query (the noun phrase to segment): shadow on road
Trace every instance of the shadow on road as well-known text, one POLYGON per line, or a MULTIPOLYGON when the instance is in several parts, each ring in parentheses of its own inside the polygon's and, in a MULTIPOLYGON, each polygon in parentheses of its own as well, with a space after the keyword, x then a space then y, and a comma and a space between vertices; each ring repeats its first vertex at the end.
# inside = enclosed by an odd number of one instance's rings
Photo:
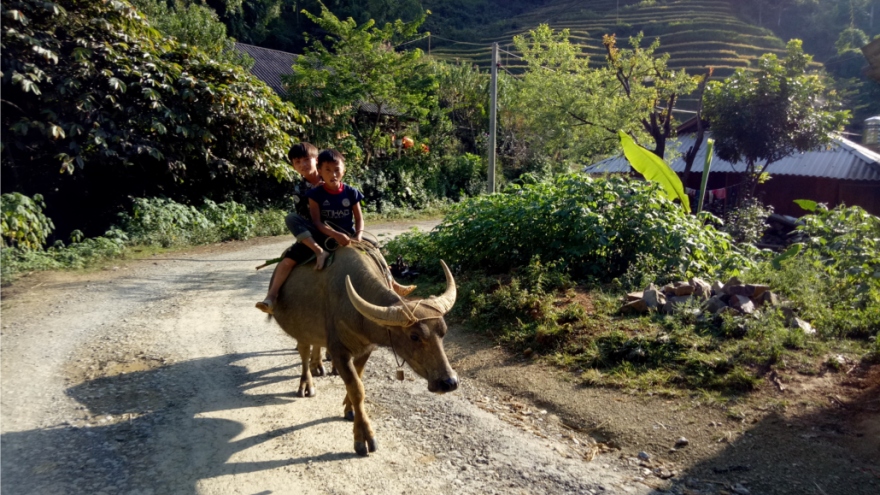
POLYGON ((81 404, 89 415, 90 427, 63 426, 4 434, 0 439, 2 451, 2 493, 17 494, 86 493, 195 493, 198 480, 232 474, 238 474, 312 462, 329 462, 352 458, 351 452, 253 462, 230 462, 232 456, 270 440, 328 422, 343 421, 342 417, 329 417, 241 438, 246 424, 225 419, 204 417, 206 413, 289 403, 294 401, 295 376, 289 372, 295 366, 277 365, 279 359, 299 360, 292 350, 283 350, 222 356, 188 361, 154 368, 92 379, 66 390, 66 394, 81 404), (291 393, 269 394, 249 393, 258 387, 289 381, 285 388, 291 393))
MULTIPOLYGON (((828 405, 811 414, 793 417, 773 414, 766 416, 747 429, 745 435, 733 438, 726 447, 714 456, 691 467, 680 477, 691 480, 686 485, 702 493, 716 493, 740 483, 754 494, 874 495, 880 492, 880 381, 876 383, 852 394, 848 398, 828 397, 828 405)), ((726 440, 719 434, 719 440, 726 440)))

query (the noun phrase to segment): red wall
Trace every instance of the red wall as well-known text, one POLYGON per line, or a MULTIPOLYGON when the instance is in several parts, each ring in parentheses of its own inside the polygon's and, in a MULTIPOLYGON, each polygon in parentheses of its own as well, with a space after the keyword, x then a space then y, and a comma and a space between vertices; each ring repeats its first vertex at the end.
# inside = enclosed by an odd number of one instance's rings
MULTIPOLYGON (((796 199, 808 199, 827 204, 830 208, 842 203, 848 206, 858 205, 873 215, 880 215, 880 181, 853 181, 797 176, 782 176, 776 175, 767 182, 758 186, 756 193, 765 204, 773 207, 776 213, 793 216, 802 216, 805 212, 792 201, 796 199)), ((740 175, 728 173, 714 173, 709 176, 707 190, 713 190, 723 187, 734 188, 741 187, 742 179, 740 175)), ((687 186, 698 190, 700 186, 701 173, 691 173, 687 186)), ((731 198, 727 198, 730 207, 731 198)))

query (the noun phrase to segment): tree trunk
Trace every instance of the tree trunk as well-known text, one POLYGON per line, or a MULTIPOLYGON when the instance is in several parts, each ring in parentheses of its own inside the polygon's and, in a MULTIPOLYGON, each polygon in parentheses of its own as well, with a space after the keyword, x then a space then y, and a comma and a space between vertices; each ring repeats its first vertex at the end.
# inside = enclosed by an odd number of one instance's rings
POLYGON ((703 95, 709 78, 713 70, 709 69, 704 75, 698 86, 697 90, 698 106, 696 115, 697 123, 697 133, 695 137, 695 143, 688 150, 685 154, 685 169, 683 175, 683 182, 686 188, 693 164, 699 151, 702 146, 704 138, 704 130, 702 122, 703 95))

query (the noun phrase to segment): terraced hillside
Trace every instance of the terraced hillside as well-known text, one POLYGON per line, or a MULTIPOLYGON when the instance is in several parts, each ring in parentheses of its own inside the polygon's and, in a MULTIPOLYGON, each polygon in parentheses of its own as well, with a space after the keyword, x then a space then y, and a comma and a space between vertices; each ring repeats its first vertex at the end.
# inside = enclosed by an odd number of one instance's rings
MULTIPOLYGON (((600 65, 604 63, 604 51, 601 41, 603 35, 615 33, 623 47, 628 37, 644 31, 646 44, 659 36, 661 44, 659 52, 670 53, 670 67, 686 69, 690 73, 702 73, 710 66, 714 67, 714 78, 728 77, 736 68, 749 68, 760 55, 769 52, 784 53, 784 42, 765 29, 748 24, 737 18, 727 0, 671 0, 667 1, 609 0, 555 0, 524 14, 501 21, 510 28, 500 37, 483 39, 484 47, 436 41, 431 54, 444 59, 458 59, 489 67, 491 58, 491 42, 498 41, 503 49, 517 54, 512 44, 513 36, 526 33, 540 24, 545 23, 558 30, 568 28, 571 33, 571 39, 582 44, 591 58, 591 64, 600 65)), ((512 72, 522 71, 524 65, 519 59, 501 52, 501 63, 512 72)), ((686 99, 681 106, 688 106, 686 99)))

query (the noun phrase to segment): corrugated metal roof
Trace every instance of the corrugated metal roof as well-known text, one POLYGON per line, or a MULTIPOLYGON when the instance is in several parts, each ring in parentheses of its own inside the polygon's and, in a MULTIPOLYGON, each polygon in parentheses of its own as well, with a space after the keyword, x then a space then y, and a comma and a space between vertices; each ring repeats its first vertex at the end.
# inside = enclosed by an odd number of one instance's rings
MULTIPOLYGON (((250 56, 255 60, 250 72, 269 86, 278 94, 283 96, 286 92, 281 76, 294 74, 292 67, 298 55, 286 52, 235 42, 235 49, 250 56)), ((358 111, 376 114, 378 109, 374 103, 358 101, 358 111)), ((382 107, 382 115, 401 116, 401 112, 389 107, 382 107)))
POLYGON ((267 84, 281 96, 286 92, 281 77, 283 75, 289 75, 293 73, 292 67, 297 56, 291 53, 279 51, 241 43, 235 43, 235 50, 248 54, 254 59, 254 64, 250 71, 255 76, 267 84))
MULTIPOLYGON (((835 137, 827 148, 792 155, 770 165, 767 171, 772 175, 789 175, 863 181, 880 181, 880 154, 841 137, 835 137)), ((633 171, 623 155, 607 159, 586 167, 585 173, 627 173, 633 171)), ((685 163, 682 154, 693 145, 695 138, 692 134, 678 137, 679 158, 669 164, 676 173, 684 173, 685 163)), ((734 164, 719 159, 716 154, 713 158, 711 172, 740 173, 744 171, 746 165, 741 162, 734 164)), ((706 154, 705 142, 695 159, 692 173, 701 173, 706 154)), ((711 137, 711 133, 706 132, 706 138, 711 137)))

